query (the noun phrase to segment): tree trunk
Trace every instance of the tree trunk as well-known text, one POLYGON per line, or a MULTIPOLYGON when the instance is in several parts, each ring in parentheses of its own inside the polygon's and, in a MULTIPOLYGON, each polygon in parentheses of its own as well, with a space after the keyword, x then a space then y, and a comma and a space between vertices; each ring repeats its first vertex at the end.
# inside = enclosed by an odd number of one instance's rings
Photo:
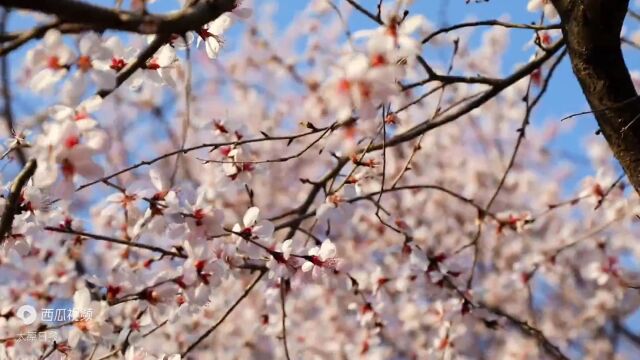
POLYGON ((561 16, 563 34, 566 41, 573 69, 602 132, 615 156, 623 167, 630 182, 640 194, 640 102, 622 54, 620 36, 622 25, 628 9, 629 0, 551 0, 561 16))

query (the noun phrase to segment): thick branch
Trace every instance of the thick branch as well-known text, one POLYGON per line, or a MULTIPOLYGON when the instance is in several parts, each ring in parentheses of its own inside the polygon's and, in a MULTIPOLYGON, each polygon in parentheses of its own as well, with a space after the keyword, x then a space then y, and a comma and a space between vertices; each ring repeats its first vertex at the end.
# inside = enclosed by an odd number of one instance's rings
POLYGON ((58 28, 60 29, 59 25, 60 25, 59 21, 54 21, 54 22, 36 27, 30 30, 18 33, 8 34, 3 34, 0 36, 4 40, 11 41, 5 46, 0 49, 0 56, 4 56, 3 57, 12 51, 20 47, 32 39, 41 38, 45 35, 47 31, 54 28, 58 28))
POLYGON ((215 0, 201 1, 198 5, 184 9, 181 11, 165 15, 138 14, 94 5, 74 0, 0 0, 0 6, 34 11, 57 16, 61 21, 82 24, 89 24, 96 30, 113 29, 147 34, 162 33, 175 33, 179 34, 196 29, 225 12, 231 11, 236 5, 235 0, 215 0))
POLYGON ((2 243, 7 235, 10 235, 14 219, 20 208, 20 202, 21 192, 27 182, 33 175, 37 167, 37 163, 35 159, 32 159, 27 162, 25 166, 15 179, 14 179, 9 196, 6 203, 4 211, 0 220, 0 244, 2 243))
MULTIPOLYGON (((386 146, 393 146, 415 138, 426 132, 456 120, 493 99, 505 89, 529 75, 539 68, 564 46, 564 41, 560 40, 555 44, 544 54, 535 60, 530 62, 508 77, 504 79, 498 84, 494 86, 472 101, 455 111, 445 116, 439 116, 432 120, 428 120, 417 125, 400 134, 395 136, 386 142, 386 146)), ((381 150, 382 143, 370 146, 369 151, 381 150)))
POLYGON ((562 29, 572 63, 573 69, 602 132, 614 154, 624 169, 636 191, 640 191, 640 121, 636 121, 640 113, 640 101, 625 63, 621 47, 620 34, 629 1, 587 0, 581 1, 553 0, 554 5, 558 8, 562 19, 562 29))

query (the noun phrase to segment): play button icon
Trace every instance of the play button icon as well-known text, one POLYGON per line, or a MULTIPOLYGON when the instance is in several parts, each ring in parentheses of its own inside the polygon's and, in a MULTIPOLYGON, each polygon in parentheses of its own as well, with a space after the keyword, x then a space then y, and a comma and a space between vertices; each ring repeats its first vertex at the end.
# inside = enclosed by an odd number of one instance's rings
POLYGON ((29 325, 35 322, 37 316, 36 311, 34 307, 29 305, 22 305, 17 311, 16 316, 22 320, 22 321, 25 325, 29 325))

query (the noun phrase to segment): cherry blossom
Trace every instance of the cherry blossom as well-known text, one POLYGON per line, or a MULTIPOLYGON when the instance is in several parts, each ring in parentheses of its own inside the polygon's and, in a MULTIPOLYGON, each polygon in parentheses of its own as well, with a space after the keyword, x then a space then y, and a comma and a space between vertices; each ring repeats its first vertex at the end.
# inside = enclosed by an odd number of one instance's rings
POLYGON ((228 15, 222 15, 215 20, 205 25, 198 31, 197 46, 199 46, 201 42, 204 42, 207 56, 211 59, 216 59, 221 48, 222 48, 223 44, 222 34, 232 25, 232 18, 228 15))
POLYGON ((76 65, 80 71, 75 73, 78 77, 71 82, 83 83, 84 81, 79 78, 83 76, 89 76, 99 89, 113 89, 116 85, 116 71, 111 66, 113 57, 109 47, 103 45, 102 40, 96 33, 88 33, 79 40, 79 56, 76 65))
POLYGON ((347 220, 352 217, 355 207, 355 206, 348 201, 356 196, 356 189, 354 185, 348 184, 343 187, 338 193, 329 196, 325 199, 325 203, 319 206, 315 215, 320 223, 328 221, 334 224, 339 224, 347 220))
POLYGON ((336 114, 339 119, 345 119, 351 116, 353 110, 357 110, 360 116, 367 119, 374 117, 376 113, 377 103, 383 101, 389 96, 399 91, 395 84, 396 75, 393 66, 376 66, 378 59, 371 60, 364 54, 357 53, 343 58, 339 60, 339 68, 324 85, 326 101, 336 114))
POLYGON ((220 150, 225 157, 223 165, 223 170, 226 176, 232 181, 240 183, 244 183, 248 181, 255 169, 255 166, 248 158, 241 147, 237 147, 233 148, 229 147, 225 147, 220 150))
POLYGON ((182 276, 179 281, 187 286, 185 293, 187 300, 195 304, 202 305, 206 304, 211 294, 211 289, 219 285, 221 282, 226 270, 224 265, 216 259, 211 259, 209 254, 209 247, 204 244, 195 244, 193 245, 189 242, 185 242, 185 249, 189 257, 182 267, 182 276))
POLYGON ((558 14, 555 8, 550 0, 529 0, 527 7, 528 11, 533 12, 542 10, 547 18, 551 20, 557 19, 558 14))
POLYGON ((233 237, 237 243, 239 250, 251 254, 256 254, 259 249, 257 246, 246 242, 246 239, 254 240, 260 242, 264 242, 272 237, 274 230, 274 225, 270 221, 264 220, 259 220, 260 209, 256 207, 251 207, 245 212, 241 223, 237 223, 232 227, 233 237))
POLYGON ((49 124, 47 135, 41 136, 38 140, 38 145, 48 149, 56 149, 44 154, 41 162, 42 166, 38 169, 35 177, 37 183, 41 186, 49 186, 56 182, 59 172, 64 176, 59 190, 61 195, 68 196, 72 188, 76 175, 80 175, 88 179, 94 179, 103 175, 103 169, 92 159, 92 155, 102 152, 106 147, 107 135, 101 130, 90 130, 83 133, 80 127, 75 122, 69 121, 49 124))
POLYGON ((74 314, 76 322, 70 332, 69 337, 69 345, 74 346, 83 338, 100 338, 104 339, 110 335, 112 331, 112 326, 104 321, 107 318, 108 306, 106 302, 92 301, 90 292, 86 287, 76 291, 73 298, 74 302, 72 313, 74 314))
POLYGON ((32 75, 30 79, 30 87, 37 92, 41 92, 49 89, 67 75, 69 66, 76 56, 71 48, 63 42, 62 36, 59 31, 53 29, 46 32, 43 42, 29 51, 26 56, 26 65, 29 71, 32 75))
POLYGON ((618 277, 620 275, 618 267, 618 259, 614 257, 609 257, 605 259, 605 260, 588 264, 584 269, 584 273, 586 278, 590 279, 595 280, 598 285, 604 285, 609 279, 618 277))
POLYGON ((211 205, 206 197, 206 192, 200 190, 196 195, 197 197, 195 202, 187 201, 183 215, 190 230, 202 234, 207 234, 211 235, 219 233, 221 231, 220 227, 222 223, 224 216, 222 212, 211 205))
POLYGON ((362 31, 354 35, 356 37, 368 37, 367 47, 372 56, 372 65, 377 66, 384 65, 388 63, 392 64, 402 58, 406 58, 420 53, 421 44, 415 35, 425 34, 428 24, 425 18, 420 15, 410 16, 403 19, 400 14, 392 13, 385 15, 384 25, 373 31, 362 31))
POLYGON ((289 239, 276 246, 266 264, 267 268, 270 268, 269 276, 270 278, 279 277, 285 277, 296 270, 299 262, 293 257, 291 255, 294 248, 293 239, 289 239))
MULTIPOLYGON (((172 71, 178 61, 178 58, 175 50, 169 45, 165 45, 160 48, 154 56, 150 58, 141 70, 137 71, 129 81, 129 85, 132 90, 139 90, 143 83, 147 80, 158 86, 166 84, 172 87, 177 87, 175 76, 172 71)), ((148 40, 151 41, 153 37, 148 40)))
POLYGON ((27 137, 30 133, 30 131, 26 130, 18 133, 13 132, 10 137, 5 142, 7 145, 7 150, 0 156, 0 160, 3 159, 15 150, 18 151, 18 149, 30 147, 31 145, 27 139, 27 137))
POLYGON ((322 278, 327 271, 335 271, 340 269, 342 259, 335 257, 337 252, 335 245, 329 239, 325 239, 320 247, 314 247, 308 250, 308 255, 309 259, 302 264, 301 270, 304 272, 311 272, 312 278, 317 279, 322 278))
POLYGON ((97 121, 91 117, 92 113, 100 109, 103 100, 98 96, 93 96, 83 101, 75 107, 72 107, 64 105, 55 105, 50 108, 49 113, 53 119, 63 122, 66 120, 72 121, 76 121, 76 123, 81 130, 88 130, 97 126, 97 121))

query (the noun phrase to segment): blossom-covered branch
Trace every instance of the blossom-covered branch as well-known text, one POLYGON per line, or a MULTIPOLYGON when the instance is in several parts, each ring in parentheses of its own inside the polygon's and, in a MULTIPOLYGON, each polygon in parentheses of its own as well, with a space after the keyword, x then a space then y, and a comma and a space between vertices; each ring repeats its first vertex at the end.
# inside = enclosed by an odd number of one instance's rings
POLYGON ((29 180, 31 179, 35 172, 37 167, 37 161, 31 158, 13 181, 11 185, 9 194, 5 201, 3 211, 0 220, 0 243, 4 242, 6 237, 11 235, 12 227, 15 217, 20 211, 22 193, 23 189, 29 180))
POLYGON ((168 15, 138 14, 120 10, 115 10, 75 0, 1 0, 0 6, 40 12, 49 15, 55 15, 60 21, 91 25, 92 29, 97 31, 110 29, 127 31, 146 34, 181 34, 191 30, 195 30, 224 13, 233 10, 237 5, 237 0, 207 0, 168 15))

